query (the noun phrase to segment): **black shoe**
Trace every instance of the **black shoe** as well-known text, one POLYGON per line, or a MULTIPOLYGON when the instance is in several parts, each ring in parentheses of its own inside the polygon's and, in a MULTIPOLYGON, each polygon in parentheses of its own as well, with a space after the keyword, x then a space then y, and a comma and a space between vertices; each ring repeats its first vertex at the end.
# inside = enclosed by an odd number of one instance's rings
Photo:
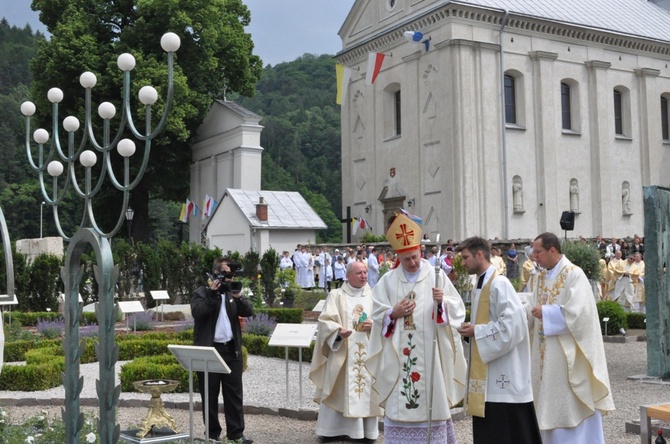
POLYGON ((234 443, 235 444, 253 444, 253 439, 247 438, 243 436, 235 439, 232 439, 228 441, 230 444, 234 443))
POLYGON ((326 443, 340 441, 346 438, 345 436, 319 436, 319 442, 322 443, 326 443))

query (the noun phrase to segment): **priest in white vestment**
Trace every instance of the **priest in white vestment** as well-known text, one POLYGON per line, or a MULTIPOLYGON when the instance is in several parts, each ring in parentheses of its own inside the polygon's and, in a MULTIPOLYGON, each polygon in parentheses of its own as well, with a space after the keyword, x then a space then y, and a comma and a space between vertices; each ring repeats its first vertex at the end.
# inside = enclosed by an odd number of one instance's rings
POLYGON ((372 303, 371 290, 367 283, 367 272, 363 262, 353 262, 347 265, 347 282, 339 289, 331 291, 319 319, 318 334, 309 376, 316 387, 315 402, 320 403, 316 432, 322 441, 332 438, 346 436, 350 439, 375 441, 378 436, 378 417, 382 415, 376 392, 372 390, 372 378, 365 365, 369 352, 369 337, 372 324, 372 303))
POLYGON ((546 269, 539 274, 534 291, 535 300, 530 311, 533 332, 531 342, 533 391, 536 412, 544 444, 584 443, 595 444, 605 444, 601 415, 614 410, 614 406, 598 315, 590 284, 584 272, 568 260, 562 253, 559 238, 552 233, 544 233, 536 238, 533 246, 538 264, 546 269))
POLYGON ((636 265, 638 269, 639 275, 637 283, 634 283, 635 288, 634 305, 633 311, 640 313, 645 313, 645 285, 644 281, 645 277, 645 264, 642 258, 642 254, 638 252, 634 254, 634 256, 636 265))
POLYGON ((373 388, 378 392, 381 405, 385 409, 384 428, 384 444, 405 444, 426 443, 430 429, 431 444, 450 444, 457 441, 449 409, 463 400, 466 368, 461 339, 455 329, 464 321, 465 308, 461 298, 444 272, 438 268, 436 272, 420 254, 421 227, 405 215, 401 214, 394 219, 387 233, 387 239, 398 255, 399 266, 384 274, 373 290, 373 327, 371 335, 370 354, 367 364, 373 378, 373 388))
POLYGON ((528 322, 526 316, 526 310, 509 280, 500 274, 490 262, 490 249, 488 241, 480 237, 471 237, 459 243, 457 250, 468 273, 477 275, 478 282, 473 296, 471 322, 461 324, 457 331, 464 337, 468 338, 470 347, 466 414, 473 415, 473 444, 519 444, 542 444, 533 402, 528 322))
POLYGON ((310 279, 311 275, 311 268, 310 264, 311 254, 307 254, 304 247, 300 247, 299 251, 294 254, 293 259, 296 271, 296 282, 300 287, 305 288, 309 288, 313 287, 313 279, 310 279))

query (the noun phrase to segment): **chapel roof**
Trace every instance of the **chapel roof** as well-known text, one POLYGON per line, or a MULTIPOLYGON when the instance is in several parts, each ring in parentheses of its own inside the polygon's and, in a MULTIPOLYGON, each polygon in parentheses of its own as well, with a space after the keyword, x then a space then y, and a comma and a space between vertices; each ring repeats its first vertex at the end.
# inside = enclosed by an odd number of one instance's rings
MULTIPOLYGON (((224 195, 224 199, 229 195, 248 220, 251 227, 278 229, 326 229, 327 225, 323 221, 299 192, 259 190, 255 191, 229 188, 224 195), (261 196, 268 205, 268 220, 264 223, 256 217, 256 206, 261 196)), ((222 206, 218 205, 217 210, 222 206)))

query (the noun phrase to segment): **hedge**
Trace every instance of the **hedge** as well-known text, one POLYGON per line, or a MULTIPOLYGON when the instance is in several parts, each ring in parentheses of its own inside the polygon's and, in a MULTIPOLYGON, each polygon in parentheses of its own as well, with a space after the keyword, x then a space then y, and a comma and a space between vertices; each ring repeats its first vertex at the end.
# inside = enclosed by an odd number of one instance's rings
POLYGON ((605 317, 609 318, 607 324, 607 335, 614 335, 618 334, 621 328, 627 329, 628 327, 626 314, 617 301, 601 301, 596 304, 597 306, 599 320, 601 328, 601 332, 604 334, 605 323, 601 320, 605 317))
MULTIPOLYGON (((12 322, 19 322, 22 326, 31 327, 37 326, 39 320, 56 320, 63 317, 62 313, 54 312, 28 312, 14 311, 12 312, 3 312, 3 318, 4 324, 9 324, 10 318, 12 322)), ((79 323, 81 325, 86 325, 97 324, 97 319, 95 313, 89 312, 84 312, 80 318, 79 323)))
POLYGON ((277 323, 286 323, 301 324, 303 321, 303 309, 299 308, 268 308, 266 309, 260 309, 256 311, 259 313, 267 313, 270 318, 275 318, 277 323))

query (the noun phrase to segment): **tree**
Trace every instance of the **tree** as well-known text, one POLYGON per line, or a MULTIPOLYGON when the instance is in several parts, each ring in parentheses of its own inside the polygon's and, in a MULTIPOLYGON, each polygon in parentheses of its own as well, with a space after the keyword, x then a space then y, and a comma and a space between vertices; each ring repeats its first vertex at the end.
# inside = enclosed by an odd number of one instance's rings
MULTIPOLYGON (((243 95, 253 95, 255 82, 260 78, 262 67, 260 58, 252 54, 253 46, 250 35, 243 31, 251 18, 248 9, 240 0, 149 0, 141 1, 67 0, 33 0, 32 9, 40 11, 40 19, 52 36, 50 40, 41 40, 37 54, 30 65, 33 74, 32 97, 38 108, 38 121, 48 127, 50 108, 45 92, 52 87, 60 87, 66 95, 60 106, 61 117, 72 115, 83 117, 83 92, 78 82, 81 72, 90 71, 98 75, 99 81, 93 91, 94 104, 105 100, 115 102, 120 110, 122 75, 115 62, 118 55, 130 51, 138 62, 132 74, 134 98, 142 85, 151 84, 159 90, 159 96, 164 98, 166 87, 165 55, 160 46, 160 38, 167 30, 180 35, 182 45, 176 55, 174 104, 165 131, 155 142, 151 161, 143 179, 132 194, 131 201, 135 214, 132 227, 135 239, 149 241, 149 220, 148 205, 150 197, 178 201, 188 194, 190 153, 190 145, 214 98, 221 97, 225 91, 233 91, 243 95)), ((103 228, 110 228, 118 215, 121 193, 105 192, 96 202, 96 218, 102 221, 103 228)), ((133 98, 134 116, 141 116, 139 101, 133 98)), ((154 115, 160 115, 165 104, 160 101, 154 106, 154 115)), ((113 125, 119 122, 118 114, 112 121, 113 125)), ((112 161, 118 164, 120 159, 115 155, 112 161)), ((138 127, 144 127, 141 118, 138 127)))

